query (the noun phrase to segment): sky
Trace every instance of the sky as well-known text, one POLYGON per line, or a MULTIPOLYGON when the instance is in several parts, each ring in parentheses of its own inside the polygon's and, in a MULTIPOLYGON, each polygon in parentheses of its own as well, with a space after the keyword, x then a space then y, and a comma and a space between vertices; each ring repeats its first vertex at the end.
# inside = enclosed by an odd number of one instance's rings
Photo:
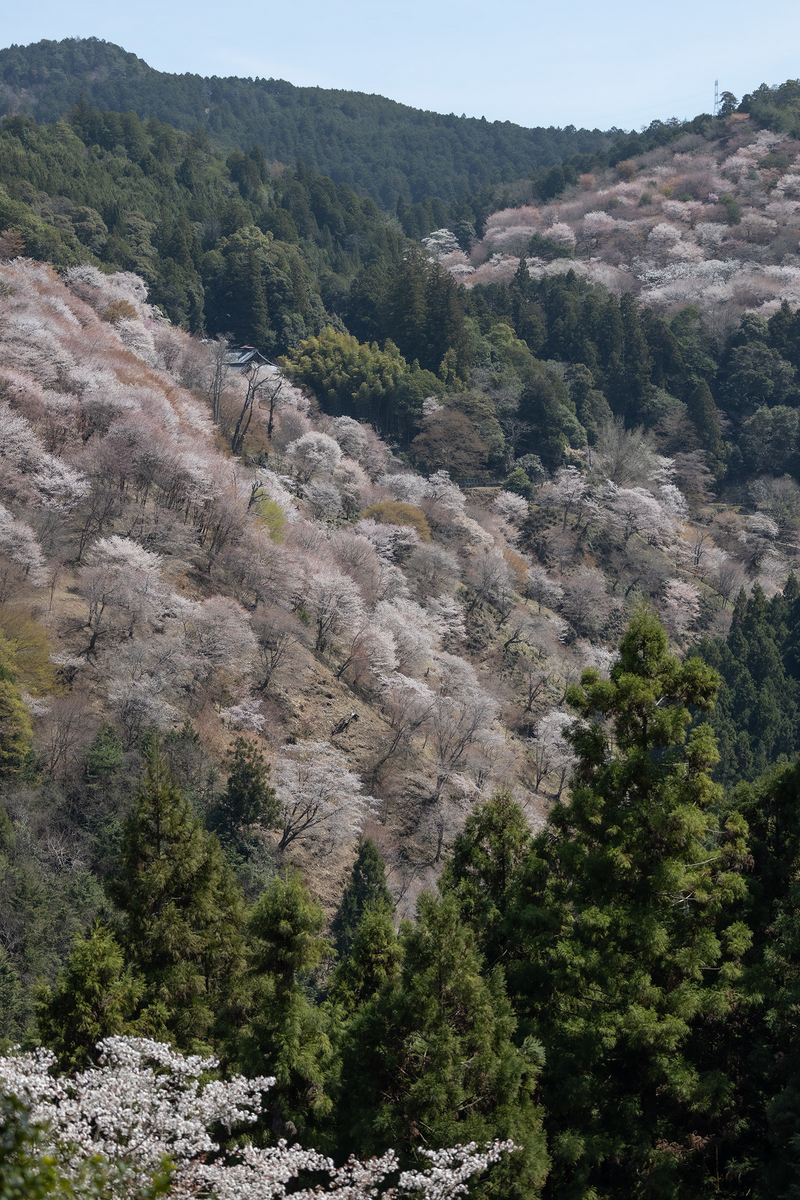
POLYGON ((240 0, 139 0, 134 4, 110 3, 106 0, 39 0, 7 7, 0 29, 1 46, 69 37, 96 37, 121 45, 160 71, 286 79, 295 84, 376 93, 415 107, 522 124, 637 129, 655 119, 684 118, 713 110, 715 80, 738 97, 758 86, 800 77, 800 4, 795 0, 775 0, 756 6, 749 0, 674 0, 668 5, 648 4, 645 0, 576 0, 560 7, 551 0, 341 0, 298 0, 297 4, 240 0))

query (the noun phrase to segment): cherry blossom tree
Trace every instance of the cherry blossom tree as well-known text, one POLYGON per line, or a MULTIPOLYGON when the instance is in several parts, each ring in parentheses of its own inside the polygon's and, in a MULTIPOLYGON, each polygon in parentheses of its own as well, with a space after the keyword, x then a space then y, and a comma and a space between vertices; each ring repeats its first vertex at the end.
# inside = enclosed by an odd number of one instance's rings
POLYGON ((548 574, 546 568, 537 563, 528 568, 526 592, 528 596, 537 602, 539 613, 543 603, 550 607, 556 607, 564 595, 564 590, 559 583, 551 578, 548 574))
POLYGON ((666 581, 662 605, 662 614, 667 628, 674 636, 685 637, 696 625, 700 616, 700 591, 695 585, 683 580, 673 578, 666 581))
POLYGON ((315 634, 314 649, 323 653, 331 639, 351 628, 363 615, 363 601, 358 588, 351 578, 332 567, 324 568, 312 578, 303 604, 310 614, 315 634))
POLYGON ((470 747, 479 741, 482 735, 488 734, 498 712, 498 704, 479 684, 473 667, 465 660, 453 655, 442 653, 437 656, 436 666, 440 679, 440 694, 436 695, 427 718, 429 742, 433 751, 436 767, 436 782, 432 798, 434 802, 438 801, 446 784, 460 772, 465 763, 470 747))
POLYGON ((644 487, 623 488, 609 482, 603 494, 603 502, 606 512, 610 515, 612 524, 618 529, 623 539, 627 540, 632 534, 637 533, 652 545, 665 545, 670 543, 676 535, 675 509, 681 510, 673 492, 668 493, 668 507, 644 487))
POLYGON ((177 618, 183 626, 186 647, 193 657, 193 687, 202 682, 205 689, 220 703, 230 701, 232 693, 240 690, 250 675, 257 655, 257 644, 247 612, 233 599, 220 595, 201 601, 190 601, 176 606, 177 618))
POLYGON ((0 602, 7 601, 18 587, 25 584, 36 587, 43 586, 46 581, 44 557, 34 530, 27 523, 15 519, 7 509, 0 504, 0 602))
POLYGON ((471 597, 467 603, 466 610, 468 614, 485 603, 489 603, 499 610, 502 617, 506 616, 512 604, 517 582, 515 574, 498 545, 481 550, 471 557, 464 574, 465 581, 471 592, 471 597))
POLYGON ((419 674, 428 666, 436 650, 440 646, 445 627, 433 612, 406 598, 397 597, 390 601, 381 601, 375 606, 374 617, 377 626, 392 637, 397 660, 397 670, 405 674, 419 674))
POLYGON ((566 731, 571 728, 575 720, 568 714, 558 710, 554 710, 547 714, 537 723, 535 736, 531 740, 531 757, 534 770, 535 786, 537 790, 544 779, 550 775, 555 777, 557 789, 557 798, 560 798, 564 786, 574 767, 575 757, 571 747, 565 738, 566 731))
POLYGON ((343 647, 343 660, 336 672, 337 679, 341 677, 347 672, 354 685, 363 688, 371 674, 375 680, 392 672, 396 666, 394 639, 390 632, 382 628, 371 618, 366 618, 357 625, 343 647))
POLYGON ((342 456, 341 448, 333 438, 321 432, 310 432, 304 434, 286 448, 286 457, 291 466, 294 476, 301 485, 306 485, 317 475, 331 473, 338 465, 342 456))
POLYGON ((345 755, 326 741, 311 741, 282 747, 275 769, 275 787, 280 806, 280 822, 281 834, 278 849, 284 851, 293 841, 314 838, 319 848, 329 848, 340 842, 352 843, 356 839, 371 803, 371 797, 362 796, 363 785, 359 776, 347 768, 345 755))
POLYGON ((98 1044, 98 1064, 67 1078, 53 1075, 56 1057, 44 1048, 0 1057, 0 1092, 17 1103, 17 1117, 6 1112, 12 1126, 22 1109, 30 1123, 9 1165, 19 1169, 18 1181, 49 1182, 51 1194, 133 1200, 166 1192, 175 1200, 188 1200, 202 1194, 217 1200, 279 1200, 289 1194, 300 1200, 331 1194, 358 1200, 378 1196, 424 1200, 450 1200, 466 1194, 470 1178, 481 1174, 515 1148, 511 1142, 492 1142, 481 1148, 472 1143, 443 1150, 420 1150, 429 1167, 401 1172, 393 1150, 364 1163, 352 1159, 340 1169, 320 1153, 281 1141, 276 1147, 260 1149, 248 1142, 224 1152, 210 1131, 222 1129, 228 1134, 254 1125, 264 1111, 264 1097, 275 1084, 274 1078, 234 1076, 223 1082, 208 1077, 219 1065, 216 1059, 181 1055, 165 1044, 142 1038, 111 1037, 98 1044), (310 1172, 326 1174, 330 1184, 298 1189, 298 1177, 310 1172), (382 1187, 391 1175, 397 1178, 396 1187, 382 1187))
POLYGON ((492 510, 510 522, 518 522, 523 520, 529 515, 529 505, 526 499, 522 496, 512 492, 502 490, 492 503, 492 510))
POLYGON ((590 480, 574 466, 558 469, 553 483, 545 485, 539 490, 536 499, 537 504, 548 507, 555 507, 563 511, 562 529, 566 529, 569 514, 574 511, 576 523, 580 521, 582 508, 590 494, 590 480))
POLYGON ((389 730, 382 742, 378 757, 372 765, 370 772, 370 785, 374 788, 379 775, 388 762, 397 755, 410 750, 414 736, 427 728, 434 704, 434 694, 424 682, 409 677, 397 671, 380 679, 382 706, 389 723, 389 730))
POLYGON ((293 648, 300 640, 300 628, 297 620, 282 608, 276 605, 267 605, 252 617, 251 626, 256 639, 256 675, 255 686, 258 691, 263 693, 268 689, 274 674, 287 659, 293 648))
POLYGON ((614 600, 607 592, 605 576, 595 568, 584 567, 579 569, 575 574, 563 580, 564 596, 561 605, 561 612, 579 634, 596 635, 602 631, 612 612, 619 602, 614 600))

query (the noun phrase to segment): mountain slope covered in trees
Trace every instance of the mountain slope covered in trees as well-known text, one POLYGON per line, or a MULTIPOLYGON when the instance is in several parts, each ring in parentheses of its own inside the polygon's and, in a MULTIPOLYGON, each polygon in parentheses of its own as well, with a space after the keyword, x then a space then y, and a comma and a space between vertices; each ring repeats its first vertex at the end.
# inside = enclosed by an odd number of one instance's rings
MULTIPOLYGON (((222 157, 197 135, 78 104, 65 125, 4 120, 0 307, 0 1038, 49 1045, 64 1071, 84 1069, 104 1035, 144 1036, 221 1058, 221 1073, 275 1076, 252 1135, 256 1149, 293 1139, 337 1158, 396 1149, 402 1166, 419 1166, 423 1147, 510 1137, 522 1148, 470 1186, 475 1197, 794 1198, 798 1183, 797 1002, 797 640, 800 557, 800 330, 794 298, 799 203, 790 89, 761 96, 758 122, 732 112, 584 178, 535 176, 517 209, 497 194, 470 235, 456 204, 439 230, 415 244, 368 199, 305 168, 275 174, 255 150, 222 157), (283 357, 243 375, 230 362, 227 331, 283 357)), ((4 1126, 26 1146, 18 1112, 4 1126)))
POLYGON ((607 144, 610 136, 600 131, 546 128, 526 129, 511 123, 436 114, 410 108, 379 96, 295 86, 285 81, 172 75, 154 70, 141 60, 117 46, 94 39, 70 39, 60 42, 43 41, 26 47, 14 46, 0 51, 0 114, 21 113, 44 123, 63 119, 82 94, 88 104, 118 112, 136 112, 143 121, 152 117, 187 132, 202 128, 223 148, 235 151, 258 145, 268 160, 294 166, 298 159, 317 172, 354 187, 393 210, 399 197, 416 204, 427 195, 448 202, 467 192, 478 192, 483 185, 509 182, 575 154, 591 153, 607 144))

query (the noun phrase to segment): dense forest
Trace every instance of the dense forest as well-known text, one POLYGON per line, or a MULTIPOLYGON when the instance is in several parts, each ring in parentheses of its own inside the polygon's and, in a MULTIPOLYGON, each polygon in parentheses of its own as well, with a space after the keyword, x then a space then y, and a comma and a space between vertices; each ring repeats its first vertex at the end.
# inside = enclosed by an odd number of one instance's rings
POLYGON ((136 114, 144 121, 153 118, 188 133, 201 129, 224 149, 232 150, 257 145, 268 160, 294 166, 299 158, 311 169, 352 187, 391 208, 399 197, 414 204, 428 195, 448 202, 485 185, 512 182, 536 170, 553 167, 572 155, 594 152, 614 139, 600 130, 525 128, 514 124, 440 114, 410 108, 379 96, 354 92, 297 87, 286 81, 173 75, 157 71, 118 46, 94 39, 68 39, 0 50, 0 115, 19 113, 45 123, 60 121, 83 94, 87 103, 105 110, 136 114))
MULTIPOLYGON (((339 158, 321 159, 291 138, 305 108, 389 129, 401 106, 284 85, 219 80, 215 122, 195 118, 204 80, 160 76, 118 48, 89 40, 0 52, 7 107, 0 144, 0 1197, 206 1197, 341 1194, 594 1199, 796 1197, 800 1183, 797 728, 800 720, 800 152, 796 82, 724 99, 720 113, 627 135, 539 139, 536 158, 514 126, 476 170, 464 142, 417 187, 404 159, 385 191, 373 192, 347 164, 370 166, 367 132, 342 137, 339 158), (233 348, 262 351, 246 372, 233 348), (292 151, 268 143, 271 120, 292 151)), ((419 161, 442 132, 482 125, 419 113, 419 161)))

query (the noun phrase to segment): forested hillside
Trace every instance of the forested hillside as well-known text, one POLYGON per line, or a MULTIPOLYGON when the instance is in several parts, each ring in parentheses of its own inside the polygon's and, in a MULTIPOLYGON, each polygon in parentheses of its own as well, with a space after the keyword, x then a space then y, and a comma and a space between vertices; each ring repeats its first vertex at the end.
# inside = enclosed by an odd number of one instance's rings
POLYGON ((415 110, 377 95, 294 86, 288 81, 171 75, 154 70, 141 60, 117 46, 94 39, 68 39, 61 42, 44 41, 25 47, 14 46, 0 51, 0 114, 21 113, 43 124, 63 119, 82 94, 90 105, 120 113, 134 112, 144 121, 153 118, 187 132, 203 129, 226 151, 257 145, 268 160, 294 167, 298 159, 313 170, 351 186, 393 210, 399 198, 415 204, 427 196, 449 202, 467 192, 478 192, 483 185, 510 182, 576 154, 591 153, 609 143, 609 136, 600 131, 546 128, 528 129, 512 124, 415 110))
MULTIPOLYGON (((462 1174, 476 1198, 793 1197, 798 1185, 797 749, 800 605, 800 320, 797 315, 800 156, 789 84, 689 131, 665 125, 583 172, 568 162, 476 196, 387 215, 368 197, 302 166, 277 171, 252 147, 221 154, 200 134, 78 103, 54 126, 13 115, 0 126, 0 1009, 0 1038, 53 1054, 0 1057, 0 1086, 22 1106, 4 1108, 0 1161, 17 1171, 10 1197, 80 1195, 282 1195, 291 1176, 312 1189, 333 1161, 397 1154, 347 1176, 355 1198, 426 1166, 433 1151, 469 1142, 462 1174), (279 359, 239 372, 232 342, 279 359)), ((458 1154, 400 1181, 401 1195, 458 1196, 458 1154)))

